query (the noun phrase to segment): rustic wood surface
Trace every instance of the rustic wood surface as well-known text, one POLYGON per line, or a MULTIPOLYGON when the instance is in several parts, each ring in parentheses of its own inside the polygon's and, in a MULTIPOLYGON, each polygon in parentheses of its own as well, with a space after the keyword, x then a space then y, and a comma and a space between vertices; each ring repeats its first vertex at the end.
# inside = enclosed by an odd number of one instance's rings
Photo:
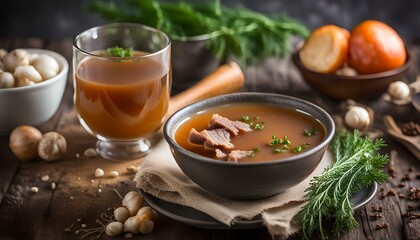
MULTIPOLYGON (((59 109, 52 119, 38 128, 43 132, 54 130, 63 134, 68 141, 68 151, 64 158, 56 162, 50 163, 38 159, 27 163, 19 162, 8 149, 8 136, 0 136, 0 239, 80 239, 87 233, 86 229, 98 227, 97 219, 105 222, 100 216, 113 214, 111 209, 120 205, 121 201, 114 189, 123 194, 136 188, 132 179, 134 175, 125 171, 128 166, 138 166, 141 160, 118 163, 105 160, 99 157, 89 158, 83 155, 83 150, 94 146, 96 140, 84 130, 78 122, 73 104, 72 74, 70 69, 66 91, 59 109), (104 177, 99 179, 94 177, 94 170, 99 167, 106 171, 117 170, 121 175, 116 178, 104 177), (39 187, 39 193, 33 193, 29 189, 34 186, 39 187), (51 178, 45 182, 40 179, 46 174, 51 178), (51 190, 51 182, 56 182, 56 188, 51 190), (85 229, 76 234, 78 229, 85 229), (82 224, 86 224, 86 228, 82 228, 82 224)), ((418 196, 410 200, 410 191, 416 191, 420 186, 420 161, 398 142, 384 133, 383 137, 388 145, 383 151, 391 156, 390 164, 385 169, 392 177, 387 183, 383 184, 373 200, 355 214, 360 227, 344 234, 336 239, 420 239, 420 219, 414 213, 420 212, 419 200, 418 196)), ((246 81, 245 91, 256 91, 281 93, 303 98, 319 105, 333 115, 343 115, 343 102, 329 99, 312 90, 305 84, 289 59, 278 60, 269 59, 262 64, 245 69, 246 81)), ((161 215, 152 233, 140 237, 133 236, 137 239, 271 239, 266 229, 234 230, 211 230, 192 227, 165 217, 161 215)), ((375 109, 375 128, 384 132, 383 115, 391 114, 399 124, 409 121, 420 122, 419 114, 411 105, 397 106, 378 98, 373 100, 361 102, 375 109)), ((9 50, 20 47, 44 48, 59 52, 66 57, 71 65, 72 41, 67 39, 54 41, 45 41, 38 39, 0 39, 0 47, 9 50)), ((416 77, 415 67, 410 74, 410 81, 414 81, 416 77)), ((88 239, 98 237, 96 233, 85 237, 88 239)), ((108 239, 107 235, 101 234, 100 239, 108 239)), ((114 239, 125 239, 121 236, 114 239)))

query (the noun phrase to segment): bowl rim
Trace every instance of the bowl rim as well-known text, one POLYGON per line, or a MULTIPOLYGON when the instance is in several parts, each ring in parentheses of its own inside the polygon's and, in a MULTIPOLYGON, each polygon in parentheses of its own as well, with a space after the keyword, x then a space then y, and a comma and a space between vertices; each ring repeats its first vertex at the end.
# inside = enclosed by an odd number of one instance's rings
MULTIPOLYGON (((184 155, 189 155, 196 160, 209 164, 220 166, 240 168, 245 168, 259 166, 265 166, 274 165, 280 163, 286 164, 306 157, 328 146, 335 134, 335 124, 331 116, 323 109, 317 105, 306 100, 291 96, 282 94, 255 92, 240 92, 238 93, 233 93, 221 95, 196 102, 188 105, 180 109, 171 115, 164 124, 163 131, 164 138, 171 148, 175 148, 184 155), (238 163, 234 162, 220 161, 194 153, 180 146, 171 136, 171 129, 169 129, 169 125, 173 125, 175 127, 179 127, 179 122, 175 124, 174 119, 180 115, 185 115, 181 120, 185 120, 190 114, 183 113, 189 110, 188 109, 198 105, 202 105, 207 101, 216 101, 225 98, 228 100, 245 95, 246 99, 253 96, 279 97, 301 103, 309 106, 324 115, 332 127, 331 132, 326 132, 325 138, 316 146, 304 152, 290 157, 267 161, 238 163)), ((241 101, 224 102, 224 104, 231 103, 237 103, 241 101)), ((222 104, 218 104, 215 106, 224 105, 222 104)), ((251 100, 250 103, 255 102, 251 100)))
POLYGON ((18 92, 23 91, 40 88, 53 84, 53 83, 58 81, 61 79, 66 79, 67 81, 67 75, 69 67, 69 64, 65 57, 58 53, 51 50, 46 49, 30 48, 18 48, 28 51, 28 53, 41 54, 47 54, 53 57, 58 63, 60 67, 60 69, 59 73, 55 76, 51 78, 35 84, 26 86, 9 88, 0 88, 0 93, 5 92, 18 92))
POLYGON ((411 53, 406 47, 406 60, 403 65, 397 68, 382 72, 370 74, 365 74, 353 76, 348 76, 338 75, 330 73, 323 73, 315 71, 305 66, 301 61, 299 56, 299 52, 301 48, 299 48, 294 51, 292 55, 293 61, 298 68, 306 72, 325 78, 329 78, 347 80, 354 80, 359 81, 363 80, 376 79, 383 78, 395 75, 405 71, 412 66, 413 58, 411 53))

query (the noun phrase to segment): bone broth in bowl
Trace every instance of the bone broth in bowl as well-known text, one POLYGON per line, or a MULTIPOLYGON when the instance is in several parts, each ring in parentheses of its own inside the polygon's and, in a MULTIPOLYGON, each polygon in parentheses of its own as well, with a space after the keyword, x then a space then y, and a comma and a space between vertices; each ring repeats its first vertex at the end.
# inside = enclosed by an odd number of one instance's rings
POLYGON ((334 122, 325 111, 316 105, 300 99, 284 95, 264 93, 236 93, 224 95, 194 103, 176 112, 169 118, 164 127, 164 136, 179 167, 193 182, 207 190, 228 198, 239 199, 256 199, 275 195, 299 183, 307 177, 315 170, 335 132, 334 122))

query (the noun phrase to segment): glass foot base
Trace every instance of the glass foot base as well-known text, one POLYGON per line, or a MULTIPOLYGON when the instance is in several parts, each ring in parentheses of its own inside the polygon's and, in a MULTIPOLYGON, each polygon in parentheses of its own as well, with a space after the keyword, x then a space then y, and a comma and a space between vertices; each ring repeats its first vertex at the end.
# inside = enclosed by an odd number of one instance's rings
POLYGON ((150 142, 147 140, 142 139, 137 141, 128 142, 110 141, 106 141, 98 140, 96 146, 96 150, 99 155, 107 159, 115 161, 121 161, 134 160, 139 159, 147 155, 151 147, 150 142))

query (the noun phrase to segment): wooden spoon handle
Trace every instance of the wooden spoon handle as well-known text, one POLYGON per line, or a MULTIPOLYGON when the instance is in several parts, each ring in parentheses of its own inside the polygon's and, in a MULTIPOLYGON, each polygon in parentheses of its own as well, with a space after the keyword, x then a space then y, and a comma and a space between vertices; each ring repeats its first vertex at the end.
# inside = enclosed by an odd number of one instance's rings
POLYGON ((229 93, 237 91, 241 89, 244 83, 244 77, 243 73, 238 65, 234 62, 230 62, 229 64, 222 65, 209 75, 207 76, 198 83, 192 87, 180 93, 175 96, 171 97, 169 105, 168 116, 169 116, 181 108, 196 101, 215 96, 229 93))
POLYGON ((396 123, 393 118, 393 117, 389 115, 385 115, 383 119, 384 121, 385 126, 389 129, 392 129, 397 132, 397 133, 402 134, 402 131, 401 130, 396 123))

